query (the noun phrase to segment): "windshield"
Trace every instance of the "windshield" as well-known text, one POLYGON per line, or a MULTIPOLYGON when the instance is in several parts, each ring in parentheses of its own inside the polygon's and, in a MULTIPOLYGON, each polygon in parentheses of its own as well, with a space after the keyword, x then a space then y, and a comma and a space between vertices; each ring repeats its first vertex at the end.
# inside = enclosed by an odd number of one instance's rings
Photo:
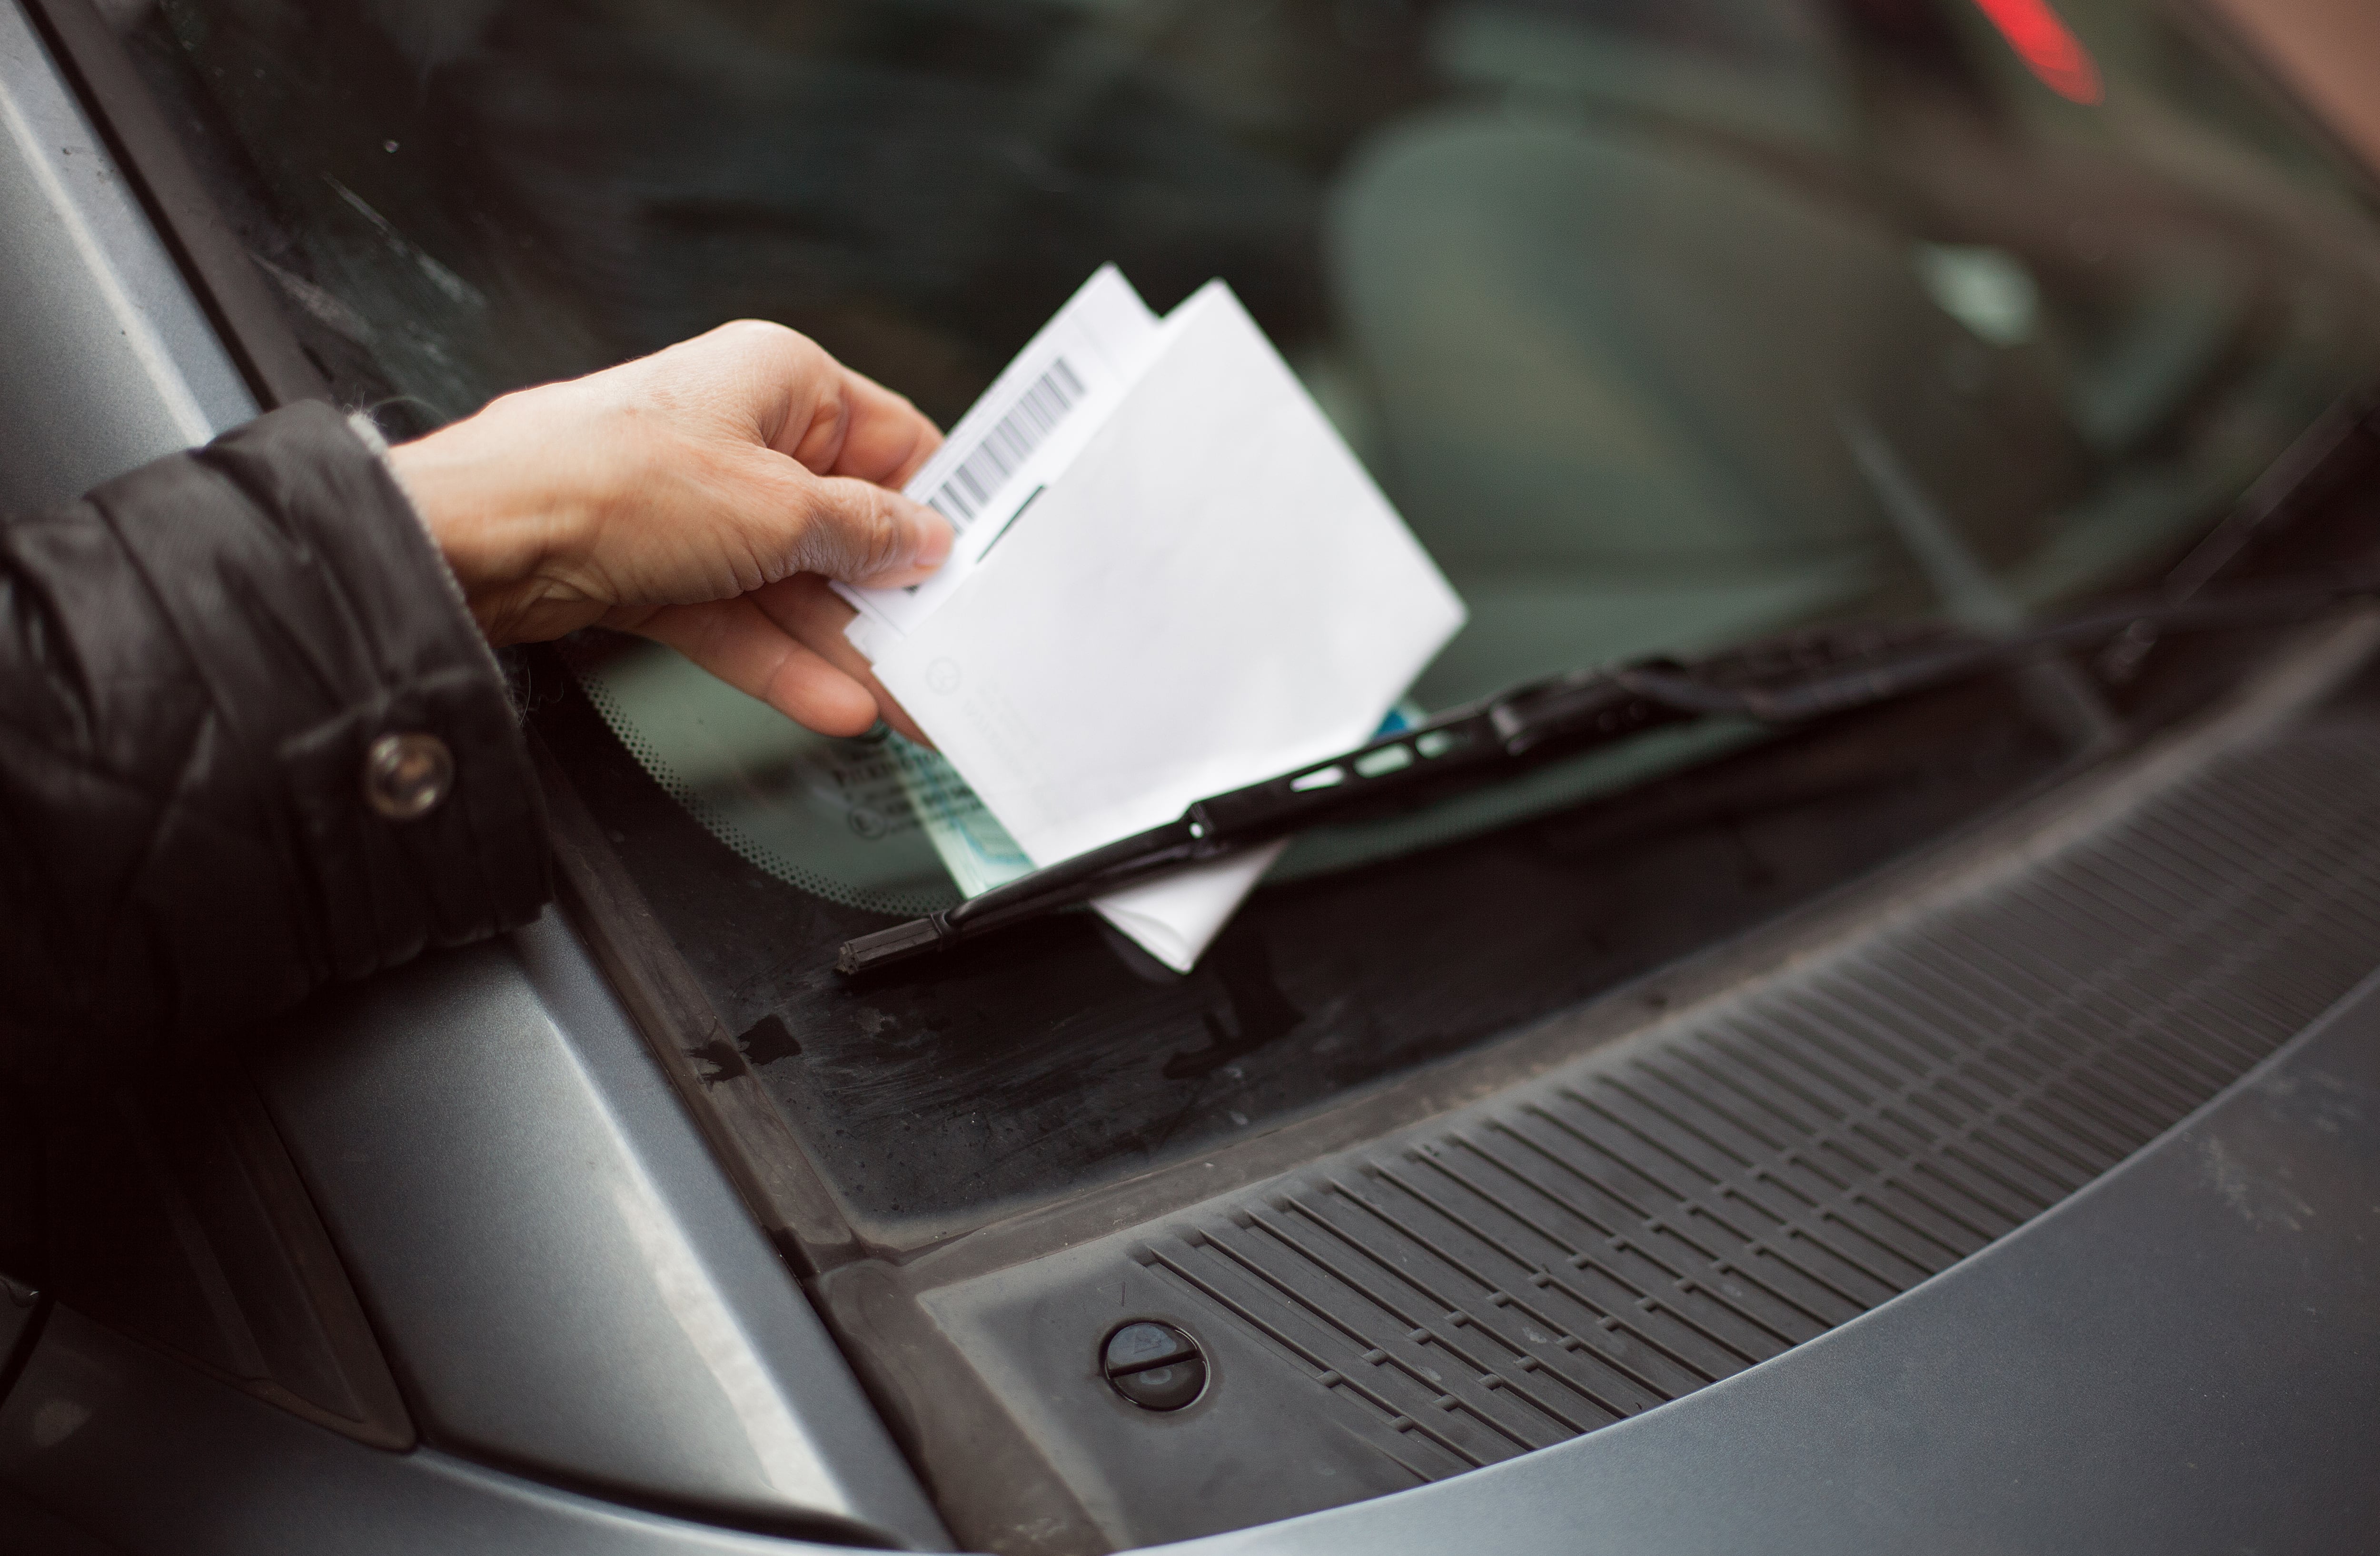
MULTIPOLYGON (((286 234, 268 262, 347 387, 401 425, 433 426, 518 384, 589 370, 742 314, 787 322, 949 423, 1069 291, 1111 259, 1161 309, 1217 274, 1244 297, 1469 603, 1471 623, 1413 690, 1433 711, 1567 666, 1718 644, 1816 618, 1929 610, 2007 618, 2134 569, 2207 521, 2328 400, 2380 360, 2371 225, 2155 6, 1978 6, 1966 0, 1199 0, 441 1, 166 0, 164 18, 249 156, 286 234)), ((903 912, 956 900, 944 856, 1010 874, 1025 861, 945 767, 899 744, 816 739, 655 647, 588 639, 574 657, 599 708, 658 780, 754 864, 841 902, 903 912)), ((1439 840, 1632 776, 1655 758, 1644 752, 1530 791, 1299 853, 1284 875, 1439 840)))
MULTIPOLYGON (((1470 624, 1414 687, 1408 715, 1573 665, 1714 646, 1815 621, 1942 614, 1986 626, 2154 576, 2333 400, 2380 370, 2380 239, 2350 178, 2223 64, 2223 45, 2183 10, 2121 0, 162 0, 131 38, 339 391, 399 430, 433 427, 514 386, 590 370, 745 314, 795 326, 948 424, 1096 266, 1113 260, 1160 311, 1217 275, 1243 298, 1469 604, 1470 624)), ((565 646, 538 717, 747 1050, 798 1118, 910 1115, 984 1135, 977 1194, 1010 1193, 1054 1162, 1170 1149, 1529 1017, 1689 949, 1934 832, 2038 771, 2035 733, 1908 733, 1981 752, 1934 810, 1868 805, 1861 827, 1788 864, 1704 843, 1700 867, 1744 877, 1724 906, 1645 866, 1640 923, 1596 917, 1622 868, 1547 845, 1585 798, 1740 747, 1742 729, 1674 731, 1405 820, 1303 839, 1196 976, 1170 981, 1075 922, 890 993, 841 991, 823 969, 843 934, 958 899, 946 859, 1013 849, 943 766, 897 740, 813 737, 649 643, 590 633, 565 646), (1038 1093, 992 1124, 955 1052, 1029 1032, 1038 1093), (1111 1079, 1134 1100, 1110 1120, 1073 1115, 1111 1079)), ((891 1155, 856 1196, 892 1219, 953 1201, 891 1155)))

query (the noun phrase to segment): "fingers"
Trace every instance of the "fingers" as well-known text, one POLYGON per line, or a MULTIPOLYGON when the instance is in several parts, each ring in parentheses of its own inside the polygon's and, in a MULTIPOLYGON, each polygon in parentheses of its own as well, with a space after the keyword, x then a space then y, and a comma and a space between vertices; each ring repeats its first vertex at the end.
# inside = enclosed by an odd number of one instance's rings
POLYGON ((929 577, 947 557, 954 539, 951 526, 938 512, 883 487, 851 477, 808 478, 789 517, 795 529, 788 538, 790 571, 816 574, 869 587, 905 587, 929 577))
POLYGON ((734 601, 664 609, 642 619, 632 630, 676 650, 721 679, 819 733, 845 737, 864 733, 880 717, 905 736, 929 748, 932 743, 876 680, 865 659, 842 634, 856 612, 816 577, 804 575, 784 580, 734 601))
POLYGON ((635 629, 675 650, 719 678, 820 734, 844 737, 862 734, 876 723, 879 704, 868 687, 785 631, 747 596, 735 600, 659 610, 635 629))
POLYGON ((880 717, 909 740, 930 748, 932 743, 876 678, 871 667, 843 632, 856 613, 849 603, 832 592, 824 580, 812 575, 799 575, 757 590, 749 597, 777 626, 863 687, 872 696, 880 717))
POLYGON ((942 434, 907 398, 845 367, 816 342, 782 325, 747 319, 720 326, 689 345, 696 356, 714 355, 729 370, 718 377, 747 397, 751 422, 766 445, 798 461, 815 474, 844 476, 898 489, 939 448, 942 434))
POLYGON ((738 371, 727 376, 754 396, 748 426, 760 441, 759 454, 789 459, 795 468, 776 470, 806 489, 795 502, 771 494, 762 496, 762 549, 794 568, 873 587, 902 587, 923 580, 946 558, 953 537, 947 520, 897 491, 941 444, 941 432, 908 400, 838 362, 816 343, 784 327, 746 320, 716 329, 691 346, 732 357, 738 371), (782 547, 766 542, 773 520, 794 519, 798 527, 782 547))
POLYGON ((897 490, 905 485, 943 442, 941 432, 905 397, 848 369, 842 369, 847 424, 837 458, 820 473, 854 478, 897 490))

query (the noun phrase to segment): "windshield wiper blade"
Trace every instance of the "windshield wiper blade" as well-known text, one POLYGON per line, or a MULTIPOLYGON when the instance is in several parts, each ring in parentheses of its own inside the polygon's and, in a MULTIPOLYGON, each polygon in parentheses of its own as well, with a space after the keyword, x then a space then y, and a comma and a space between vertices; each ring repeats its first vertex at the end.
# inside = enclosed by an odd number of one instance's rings
POLYGON ((1661 726, 1730 716, 1785 726, 1876 704, 2135 634, 2168 634, 2287 623, 2350 599, 2380 594, 2380 567, 2372 566, 2174 599, 2155 597, 2118 603, 1991 638, 1936 624, 1813 629, 1764 639, 1691 660, 1660 657, 1535 680, 1323 760, 1194 803, 1176 820, 1019 877, 947 909, 844 942, 835 965, 848 975, 937 951, 1156 877, 1325 823, 1355 819, 1503 779, 1516 770, 1629 738, 1661 726))

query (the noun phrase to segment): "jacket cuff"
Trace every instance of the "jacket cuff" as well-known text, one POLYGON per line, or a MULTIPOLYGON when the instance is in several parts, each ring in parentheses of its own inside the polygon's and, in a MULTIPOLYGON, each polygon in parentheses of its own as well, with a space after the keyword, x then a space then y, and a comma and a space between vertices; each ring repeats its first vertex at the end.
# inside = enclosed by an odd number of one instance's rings
POLYGON ((365 975, 431 945, 457 943, 529 921, 552 895, 544 812, 527 749, 493 661, 419 517, 383 463, 331 407, 310 403, 279 409, 196 452, 137 472, 93 493, 176 629, 253 781, 273 796, 297 939, 314 982, 365 975))

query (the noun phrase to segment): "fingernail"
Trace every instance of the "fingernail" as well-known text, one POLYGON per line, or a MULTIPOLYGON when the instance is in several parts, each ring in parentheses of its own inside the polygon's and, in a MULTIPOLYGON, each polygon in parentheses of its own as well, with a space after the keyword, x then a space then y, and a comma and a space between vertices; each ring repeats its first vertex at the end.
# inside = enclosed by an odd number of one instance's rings
POLYGON ((954 542, 954 533, 951 525, 936 509, 920 504, 912 513, 909 519, 912 540, 911 551, 914 564, 923 566, 937 566, 948 557, 954 542))

